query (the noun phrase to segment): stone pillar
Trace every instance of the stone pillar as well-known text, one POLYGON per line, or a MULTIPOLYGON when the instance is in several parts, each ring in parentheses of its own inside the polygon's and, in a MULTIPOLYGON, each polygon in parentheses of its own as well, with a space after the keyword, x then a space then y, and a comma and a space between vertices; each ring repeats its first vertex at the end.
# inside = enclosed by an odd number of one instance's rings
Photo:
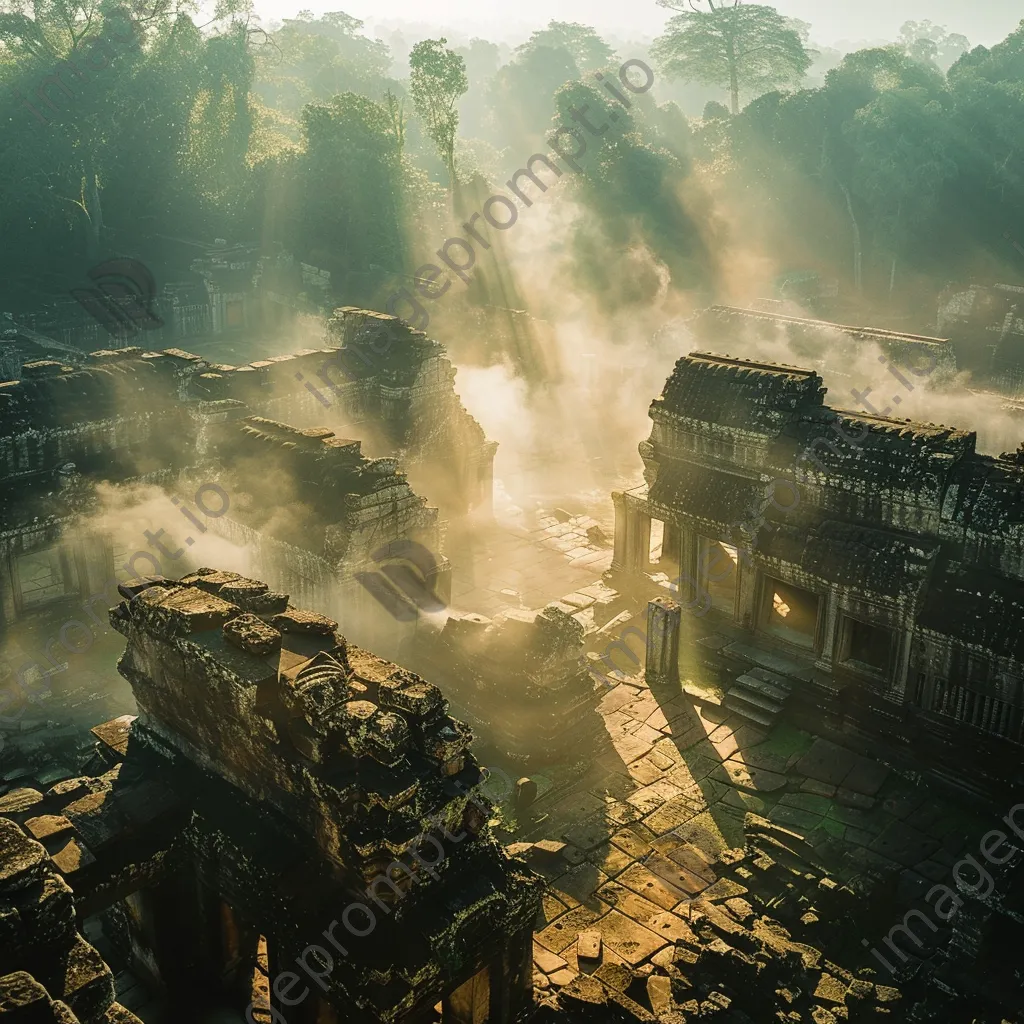
POLYGON ((614 538, 613 557, 611 568, 615 571, 626 571, 627 559, 627 537, 626 506, 625 493, 614 490, 611 494, 614 508, 614 538))
POLYGON ((826 593, 822 594, 820 600, 826 603, 822 636, 822 644, 820 654, 816 662, 816 666, 824 671, 831 673, 834 669, 836 654, 835 650, 839 625, 839 597, 838 588, 831 588, 826 593))
POLYGON ((681 606, 670 599, 660 598, 648 602, 645 677, 649 685, 666 685, 680 687, 680 680, 678 667, 681 618, 681 606))
POLYGON ((909 626, 898 631, 893 659, 891 666, 891 677, 886 695, 889 698, 902 704, 907 702, 907 685, 910 673, 910 666, 913 647, 913 627, 909 626))
POLYGON ((452 588, 452 575, 453 571, 452 564, 447 558, 443 558, 429 571, 424 575, 428 591, 436 597, 446 608, 451 606, 452 588))
POLYGON ((240 1017, 251 1000, 259 937, 258 930, 244 922, 222 898, 203 884, 192 871, 187 869, 136 892, 123 903, 125 932, 121 941, 130 956, 133 970, 164 990, 168 1004, 179 1013, 189 1012, 179 1019, 195 1019, 197 1007, 230 1005, 240 1017))
POLYGON ((490 518, 493 514, 494 468, 493 464, 498 444, 491 441, 485 445, 479 456, 477 496, 474 510, 478 515, 490 518))
POLYGON ((523 813, 537 799, 538 789, 536 782, 527 777, 519 779, 516 784, 514 806, 517 814, 523 813))
POLYGON ((533 1008, 533 933, 531 927, 512 937, 506 947, 497 1010, 494 1020, 509 1023, 520 1020, 533 1008))
POLYGON ((17 340, 0 338, 0 381, 19 380, 21 375, 21 361, 18 353, 17 340))
POLYGON ((758 604, 760 597, 759 575, 754 556, 755 536, 746 530, 740 530, 736 538, 738 553, 737 569, 738 573, 736 614, 734 620, 745 629, 755 630, 759 611, 758 604))
POLYGON ((680 527, 679 532, 679 547, 678 589, 677 598, 689 613, 701 607, 700 594, 701 590, 698 571, 699 557, 699 536, 689 527, 680 527))
POLYGON ((241 1015, 251 1000, 254 970, 260 936, 258 930, 241 920, 230 905, 219 899, 219 920, 216 924, 220 940, 215 951, 219 954, 220 971, 219 988, 235 1006, 241 1015))
POLYGON ((326 1024, 337 1017, 329 1003, 320 997, 320 988, 297 966, 294 946, 281 944, 275 937, 268 935, 266 939, 271 1013, 271 1020, 285 1020, 290 1024, 326 1024))
POLYGON ((505 1024, 509 1019, 502 1011, 501 1003, 502 999, 501 969, 498 964, 486 965, 471 978, 442 998, 442 1024, 505 1024), (497 1004, 492 1010, 492 996, 497 1004), (500 976, 495 979, 496 972, 500 976))
POLYGON ((612 496, 615 509, 615 536, 612 569, 635 575, 644 574, 649 565, 650 532, 651 526, 650 519, 639 506, 636 498, 631 495, 620 492, 613 492, 612 496))
POLYGON ((0 541, 0 627, 14 623, 18 617, 17 601, 14 590, 14 564, 15 556, 12 543, 0 541))
MULTIPOLYGON (((139 934, 133 940, 133 948, 143 952, 141 967, 163 987, 169 1004, 176 1009, 208 1005, 221 997, 225 971, 224 954, 230 952, 231 943, 223 941, 220 899, 204 887, 194 873, 186 870, 139 891, 137 905, 139 934)), ((255 949, 249 962, 255 963, 255 949)))
POLYGON ((631 558, 630 571, 638 575, 648 572, 650 567, 651 518, 640 509, 634 505, 631 509, 629 532, 631 536, 630 554, 631 558))

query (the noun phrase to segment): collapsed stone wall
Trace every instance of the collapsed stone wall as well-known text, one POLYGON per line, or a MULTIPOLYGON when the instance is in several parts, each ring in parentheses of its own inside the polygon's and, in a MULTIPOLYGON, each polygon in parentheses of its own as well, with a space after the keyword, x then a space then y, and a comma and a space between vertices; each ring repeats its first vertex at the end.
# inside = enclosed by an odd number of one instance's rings
MULTIPOLYGON (((728 1024, 748 1024, 770 1020, 824 1024, 941 1020, 966 1024, 1012 1020, 1016 997, 1003 983, 988 985, 971 958, 958 964, 956 949, 947 957, 920 917, 893 918, 893 907, 902 905, 871 879, 859 876, 844 884, 829 873, 811 842, 754 814, 746 814, 746 846, 715 854, 670 835, 656 842, 645 856, 661 883, 644 898, 623 885, 607 884, 601 893, 614 909, 587 928, 596 913, 584 903, 535 935, 536 1021, 554 1024, 607 1024, 629 1022, 675 1024, 708 1019, 728 1024), (701 892, 669 912, 676 891, 701 892)), ((557 891, 580 852, 563 842, 516 843, 508 849, 545 876, 557 891)), ((624 830, 614 840, 618 862, 625 863, 648 847, 639 837, 624 830)))
POLYGON ((8 817, 0 817, 0 1011, 0 1018, 39 1024, 142 1024, 136 1016, 115 1001, 113 975, 98 952, 78 933, 73 890, 55 868, 41 839, 50 834, 54 819, 39 815, 27 820, 24 827, 8 817))
POLYGON ((410 662, 439 680, 495 748, 528 766, 567 762, 587 755, 595 748, 602 723, 596 709, 601 692, 583 659, 585 628, 575 617, 553 605, 536 612, 508 610, 492 620, 475 613, 450 615, 440 633, 418 633, 406 648, 410 662))
POLYGON ((348 642, 325 616, 291 607, 287 596, 237 574, 202 569, 178 581, 160 580, 121 586, 125 601, 111 612, 111 623, 128 641, 118 669, 132 685, 141 714, 130 730, 137 762, 159 778, 171 777, 194 817, 175 843, 182 857, 254 933, 266 935, 280 958, 295 956, 345 905, 369 900, 384 909, 373 935, 332 973, 327 998, 336 1007, 358 1006, 366 1021, 406 1021, 485 968, 491 971, 505 1008, 496 1019, 512 1021, 528 995, 522 972, 539 895, 535 877, 506 858, 487 830, 488 809, 477 794, 485 777, 470 750, 470 730, 447 714, 447 704, 437 686, 348 642), (293 859, 297 889, 288 899, 280 888, 281 859, 293 859))

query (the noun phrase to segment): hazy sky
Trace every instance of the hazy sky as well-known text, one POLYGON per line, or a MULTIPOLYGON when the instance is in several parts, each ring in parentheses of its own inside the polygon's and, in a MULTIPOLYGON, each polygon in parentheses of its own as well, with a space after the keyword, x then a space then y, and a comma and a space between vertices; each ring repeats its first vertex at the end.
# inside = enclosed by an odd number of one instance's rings
MULTIPOLYGON (((552 19, 584 22, 627 39, 658 34, 671 12, 657 6, 654 0, 518 0, 514 3, 498 5, 491 0, 435 0, 430 4, 419 0, 256 0, 256 9, 265 20, 288 17, 304 7, 318 13, 340 9, 369 23, 399 19, 410 22, 450 25, 465 34, 479 34, 492 39, 523 36, 552 19)), ((929 19, 967 36, 972 43, 990 45, 1005 37, 1024 17, 1024 3, 1017 0, 776 0, 772 5, 785 15, 799 18, 813 24, 812 39, 828 45, 840 40, 895 38, 903 21, 929 19)))

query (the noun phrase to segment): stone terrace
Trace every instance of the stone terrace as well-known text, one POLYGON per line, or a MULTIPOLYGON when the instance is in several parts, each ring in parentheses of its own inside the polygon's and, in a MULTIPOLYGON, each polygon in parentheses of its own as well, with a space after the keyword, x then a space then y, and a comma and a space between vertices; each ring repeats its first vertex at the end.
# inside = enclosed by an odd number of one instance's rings
MULTIPOLYGON (((971 814, 848 749, 785 726, 766 734, 721 706, 717 695, 685 679, 682 687, 652 689, 642 676, 631 676, 607 692, 600 707, 611 749, 592 763, 539 780, 541 797, 527 809, 506 808, 519 817, 513 849, 550 881, 533 938, 537 994, 588 1019, 611 1000, 614 1019, 680 1021, 724 1012, 723 1020, 744 1020, 746 955, 785 959, 791 929, 805 967, 765 993, 790 1020, 876 1019, 902 987, 858 942, 862 936, 879 947, 888 932, 912 906, 930 910, 921 895, 937 881, 951 885, 952 867, 964 850, 974 850, 996 817, 971 814)), ((905 945, 911 967, 927 953, 905 945)), ((918 1003, 929 998, 927 991, 914 991, 918 1003)), ((922 928, 928 948, 936 938, 922 928)))

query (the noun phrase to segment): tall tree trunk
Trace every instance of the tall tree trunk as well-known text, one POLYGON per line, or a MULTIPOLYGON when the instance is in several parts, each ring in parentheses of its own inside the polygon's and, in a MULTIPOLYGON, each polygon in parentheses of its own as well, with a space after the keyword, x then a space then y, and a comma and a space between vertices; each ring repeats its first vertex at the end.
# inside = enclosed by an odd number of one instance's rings
POLYGON ((454 154, 455 143, 453 138, 450 145, 446 146, 446 151, 444 155, 446 166, 449 174, 450 188, 453 196, 457 188, 454 154))
POLYGON ((730 40, 727 53, 729 65, 730 81, 731 113, 736 116, 739 112, 739 88, 737 58, 736 57, 732 40, 730 40))
POLYGON ((853 208, 850 193, 844 185, 840 183, 840 188, 845 198, 852 229, 854 256, 853 263, 854 285, 858 294, 862 293, 862 245, 860 229, 853 208))

